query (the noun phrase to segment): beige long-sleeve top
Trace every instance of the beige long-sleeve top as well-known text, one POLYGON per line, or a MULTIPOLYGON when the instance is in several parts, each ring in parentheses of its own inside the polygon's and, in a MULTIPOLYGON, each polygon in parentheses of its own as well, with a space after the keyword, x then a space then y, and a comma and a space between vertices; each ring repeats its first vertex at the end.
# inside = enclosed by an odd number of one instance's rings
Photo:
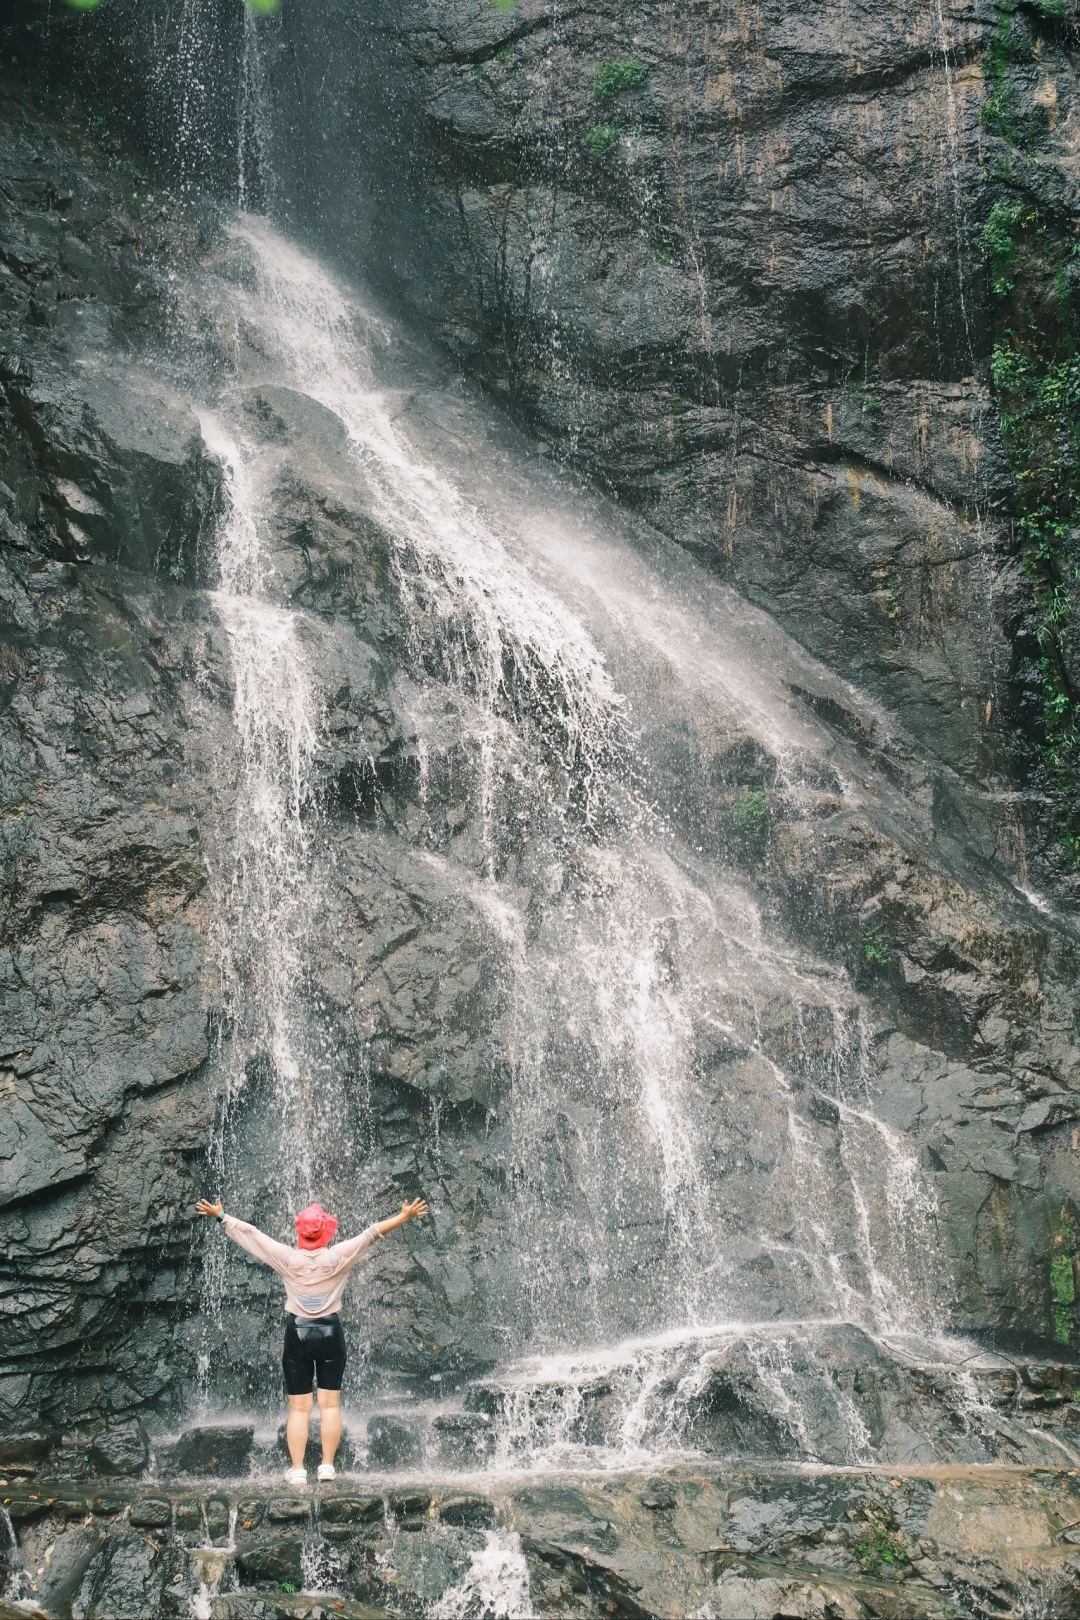
POLYGON ((377 1224, 371 1225, 355 1238, 317 1250, 302 1250, 276 1241, 252 1225, 226 1214, 223 1223, 228 1236, 248 1252, 272 1268, 284 1281, 286 1293, 286 1310, 300 1318, 324 1317, 338 1311, 348 1277, 362 1254, 381 1236, 377 1224))

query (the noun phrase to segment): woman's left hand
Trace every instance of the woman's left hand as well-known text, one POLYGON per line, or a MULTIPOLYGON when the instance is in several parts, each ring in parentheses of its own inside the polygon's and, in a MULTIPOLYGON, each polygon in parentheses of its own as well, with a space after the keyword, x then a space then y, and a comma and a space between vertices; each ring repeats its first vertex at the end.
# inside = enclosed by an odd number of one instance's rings
POLYGON ((224 1213, 222 1201, 211 1202, 201 1198, 196 1205, 196 1210, 199 1215, 204 1216, 220 1217, 224 1213))

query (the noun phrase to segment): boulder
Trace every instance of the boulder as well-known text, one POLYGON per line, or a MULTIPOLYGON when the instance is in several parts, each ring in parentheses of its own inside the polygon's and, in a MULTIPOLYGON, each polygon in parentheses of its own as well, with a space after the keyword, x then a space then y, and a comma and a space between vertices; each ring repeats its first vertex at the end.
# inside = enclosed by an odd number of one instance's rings
POLYGON ((13 1468, 25 1464, 36 1464, 42 1461, 59 1441, 59 1436, 43 1429, 0 1435, 0 1467, 13 1468))
POLYGON ((91 1450, 92 1460, 100 1473, 112 1475, 139 1476, 144 1470, 148 1460, 149 1450, 147 1436, 141 1425, 134 1423, 108 1430, 95 1438, 91 1450))
POLYGON ((301 1584, 303 1544, 298 1538, 287 1537, 278 1539, 267 1538, 238 1546, 235 1556, 237 1569, 243 1584, 251 1585, 288 1582, 295 1588, 301 1584))
POLYGON ((414 1466, 419 1463, 422 1452, 420 1433, 416 1424, 397 1415, 379 1414, 369 1419, 367 1429, 369 1466, 375 1469, 395 1470, 414 1466))
POLYGON ((175 1447, 175 1465, 180 1472, 188 1474, 206 1474, 224 1477, 236 1477, 246 1474, 254 1436, 253 1425, 205 1425, 186 1430, 181 1436, 175 1447))

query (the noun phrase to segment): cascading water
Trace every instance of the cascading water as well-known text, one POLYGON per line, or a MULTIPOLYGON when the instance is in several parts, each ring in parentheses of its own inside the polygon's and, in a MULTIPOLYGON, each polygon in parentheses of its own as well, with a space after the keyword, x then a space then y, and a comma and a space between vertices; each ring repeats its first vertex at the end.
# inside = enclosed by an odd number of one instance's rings
MULTIPOLYGON (((204 442, 223 470, 224 502, 214 606, 227 635, 234 682, 237 817, 220 909, 231 1081, 218 1154, 226 1184, 250 1202, 278 1176, 289 1210, 333 1183, 325 1120, 349 1114, 331 1041, 304 986, 305 931, 333 870, 313 799, 324 694, 307 632, 270 560, 281 501, 295 475, 279 443, 249 436, 259 411, 318 412, 340 435, 337 468, 386 537, 403 624, 418 758, 437 755, 448 699, 460 717, 464 808, 475 832, 452 853, 423 849, 423 859, 490 936, 500 964, 509 1156, 502 1283, 487 1299, 507 1350, 563 1355, 572 1347, 633 1342, 604 1356, 623 1414, 602 1449, 615 1455, 693 1443, 685 1417, 720 1324, 782 1317, 846 1320, 881 1333, 929 1326, 932 1264, 908 1230, 933 1212, 900 1137, 865 1106, 863 1015, 845 976, 802 957, 770 932, 741 880, 706 865, 666 809, 662 769, 641 744, 659 680, 697 721, 749 729, 775 756, 782 790, 791 792, 834 744, 795 713, 746 626, 732 623, 725 640, 628 555, 597 591, 594 536, 563 570, 568 540, 553 527, 515 529, 513 500, 470 500, 392 415, 400 394, 378 387, 372 358, 390 330, 356 304, 329 273, 261 219, 240 218, 224 260, 200 291, 229 340, 226 382, 202 417, 204 442), (245 1156, 234 1106, 255 1062, 273 1072, 273 1127, 263 1128, 259 1180, 229 1167, 245 1156), (708 1080, 709 1051, 723 1051, 735 1094, 716 1096, 708 1080), (674 1331, 684 1369, 674 1386, 663 1366, 674 1331), (660 1347, 643 1355, 635 1346, 643 1331, 660 1347)), ((580 1428, 581 1400, 564 1388, 550 1414, 549 1376, 522 1364, 497 1402, 503 1458, 559 1456, 580 1428)), ((772 1326, 757 1364, 763 1385, 789 1386, 772 1326)), ((855 1413, 851 1454, 866 1451, 855 1413)))
MULTIPOLYGON (((330 987, 354 974, 355 941, 339 939, 333 968, 315 967, 323 916, 337 915, 339 845, 321 804, 334 796, 332 711, 349 657, 325 611, 301 608, 312 587, 283 537, 305 532, 296 502, 377 534, 391 582, 396 711, 408 717, 413 774, 405 840, 418 877, 482 942, 490 1119, 505 1133, 499 1260, 477 1284, 476 1306, 500 1349, 504 1371, 482 1397, 495 1422, 494 1456, 505 1465, 694 1449, 713 1387, 733 1356, 773 1407, 789 1444, 808 1456, 825 1444, 858 1461, 872 1449, 864 1419, 833 1378, 814 1338, 839 1328, 920 1347, 922 1357, 947 1312, 931 1239, 935 1207, 903 1133, 875 1112, 867 1010, 845 975, 788 944, 728 853, 709 855, 712 759, 747 748, 745 827, 764 814, 762 785, 799 814, 824 790, 857 812, 870 803, 902 823, 912 809, 791 695, 831 680, 765 620, 643 533, 558 488, 558 481, 499 449, 490 469, 475 448, 489 432, 474 407, 425 390, 399 332, 264 218, 243 211, 226 231, 178 322, 196 341, 203 444, 221 469, 222 505, 213 606, 232 669, 233 737, 218 763, 232 831, 218 849, 215 908, 223 1006, 221 1110, 212 1155, 228 1199, 286 1236, 294 1208, 316 1195, 360 1211, 389 1195, 368 1169, 374 1013, 344 1016, 330 987), (822 1399, 847 1438, 824 1443, 809 1414, 822 1399), (434 807, 451 793, 453 837, 435 832, 434 807)), ((283 197, 272 98, 281 40, 243 13, 234 151, 241 210, 283 197)), ((210 1269, 205 1395, 235 1275, 220 1252, 210 1269)), ((420 1091, 432 1131, 424 1191, 440 1167, 441 1080, 428 1074, 420 1091)), ((194 51, 208 18, 193 0, 183 12, 181 38, 194 51)), ((957 106, 948 41, 939 15, 952 146, 957 106)), ((372 829, 355 855, 380 871, 388 856, 372 829)), ((188 94, 181 109, 180 145, 193 141, 188 94)), ((352 1388, 379 1399, 361 1364, 352 1388)), ((766 1425, 753 1444, 782 1443, 766 1425)))

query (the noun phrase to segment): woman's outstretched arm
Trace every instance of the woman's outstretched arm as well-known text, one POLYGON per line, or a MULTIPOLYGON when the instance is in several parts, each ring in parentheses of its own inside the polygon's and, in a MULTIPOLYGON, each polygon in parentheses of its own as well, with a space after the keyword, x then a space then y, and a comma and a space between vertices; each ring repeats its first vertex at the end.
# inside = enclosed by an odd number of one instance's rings
POLYGON ((202 1198, 195 1204, 198 1215, 214 1217, 222 1223, 229 1238, 278 1273, 284 1275, 294 1259, 296 1251, 272 1238, 257 1228, 232 1216, 225 1215, 221 1200, 211 1202, 202 1198))
POLYGON ((428 1206, 421 1197, 411 1202, 404 1200, 400 1213, 377 1223, 377 1229, 380 1236, 386 1236, 392 1231, 414 1219, 422 1217, 428 1213, 428 1206))

